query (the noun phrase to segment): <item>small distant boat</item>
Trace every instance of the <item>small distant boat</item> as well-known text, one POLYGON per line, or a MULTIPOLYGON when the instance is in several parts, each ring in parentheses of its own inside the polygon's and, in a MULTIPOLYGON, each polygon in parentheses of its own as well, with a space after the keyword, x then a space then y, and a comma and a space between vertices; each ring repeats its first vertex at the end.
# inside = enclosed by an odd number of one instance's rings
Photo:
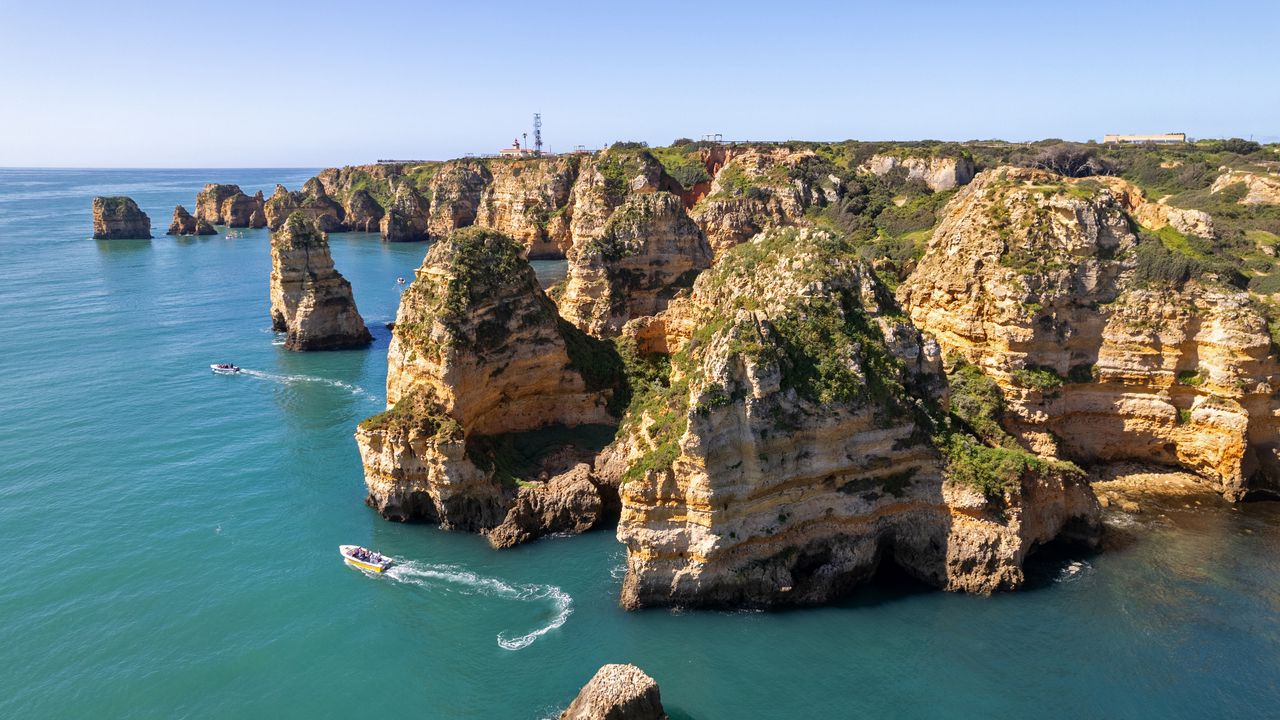
POLYGON ((396 284, 404 285, 406 281, 404 277, 398 277, 396 281, 398 283, 396 284))
POLYGON ((244 237, 244 233, 240 231, 233 230, 228 232, 225 236, 226 239, 233 239, 240 238, 244 237))
POLYGON ((241 368, 233 364, 227 363, 219 363, 215 364, 211 364, 210 367, 213 372, 217 374, 236 374, 241 372, 241 368))
POLYGON ((377 552, 356 545, 339 545, 340 553, 348 564, 363 570, 380 573, 388 569, 394 563, 391 559, 377 552))

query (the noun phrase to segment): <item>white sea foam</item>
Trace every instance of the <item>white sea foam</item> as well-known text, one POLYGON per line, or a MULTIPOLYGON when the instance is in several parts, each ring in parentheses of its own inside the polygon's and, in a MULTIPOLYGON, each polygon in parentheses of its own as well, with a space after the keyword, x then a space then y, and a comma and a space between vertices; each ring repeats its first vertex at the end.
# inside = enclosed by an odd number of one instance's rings
POLYGON ((1091 564, 1085 561, 1070 561, 1060 569, 1058 574, 1053 582, 1059 583, 1072 582, 1080 579, 1086 576, 1092 572, 1093 568, 1091 564))
POLYGON ((366 397, 373 397, 370 393, 361 387, 337 380, 313 376, 292 374, 279 374, 249 369, 241 369, 241 374, 263 380, 284 384, 307 383, 314 383, 323 384, 345 390, 355 395, 366 397))
POLYGON ((555 606, 555 615, 545 624, 526 634, 510 637, 504 632, 497 634, 497 643, 505 649, 514 651, 526 647, 543 635, 562 626, 572 612, 572 598, 560 588, 549 585, 525 584, 512 585, 499 579, 481 576, 471 571, 456 566, 399 561, 384 573, 394 581, 428 587, 437 581, 457 586, 464 592, 519 601, 534 602, 548 600, 555 606))

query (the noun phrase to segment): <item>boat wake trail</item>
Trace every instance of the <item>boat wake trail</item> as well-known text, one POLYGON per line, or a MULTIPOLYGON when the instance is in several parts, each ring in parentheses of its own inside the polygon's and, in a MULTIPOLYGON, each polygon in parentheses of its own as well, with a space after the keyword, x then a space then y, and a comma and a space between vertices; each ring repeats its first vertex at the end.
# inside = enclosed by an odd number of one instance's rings
POLYGON ((541 636, 562 626, 572 612, 572 598, 558 587, 548 585, 526 584, 513 585, 497 579, 484 577, 465 569, 450 565, 426 564, 396 559, 398 563, 386 571, 385 576, 399 582, 427 587, 441 581, 458 587, 462 592, 527 602, 551 601, 555 609, 554 615, 547 623, 528 633, 511 638, 504 632, 497 634, 497 643, 506 650, 519 650, 531 644, 541 636))
POLYGON ((318 383, 345 390, 357 396, 373 398, 371 394, 361 387, 340 381, 326 378, 304 375, 286 374, 278 374, 248 369, 240 369, 240 374, 263 380, 284 384, 309 383, 318 383))

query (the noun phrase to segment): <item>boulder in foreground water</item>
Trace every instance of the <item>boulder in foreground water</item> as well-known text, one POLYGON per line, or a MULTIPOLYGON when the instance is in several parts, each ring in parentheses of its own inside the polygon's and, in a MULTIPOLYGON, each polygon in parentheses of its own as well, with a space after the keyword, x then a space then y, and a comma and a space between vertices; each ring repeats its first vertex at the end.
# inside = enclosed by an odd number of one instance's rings
POLYGON ((573 702, 560 716, 560 720, 664 720, 667 716, 662 706, 658 684, 638 667, 628 664, 609 664, 602 667, 583 688, 573 702))

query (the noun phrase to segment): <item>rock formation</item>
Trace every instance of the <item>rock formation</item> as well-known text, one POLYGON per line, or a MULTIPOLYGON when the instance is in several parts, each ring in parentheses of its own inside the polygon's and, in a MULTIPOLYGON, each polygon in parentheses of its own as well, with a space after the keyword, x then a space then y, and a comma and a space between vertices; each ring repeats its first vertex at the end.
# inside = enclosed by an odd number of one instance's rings
POLYGON ((823 205, 836 199, 841 191, 841 180, 828 173, 824 162, 811 150, 794 150, 786 147, 758 148, 747 146, 740 148, 722 148, 706 160, 715 172, 708 194, 693 210, 693 218, 703 230, 717 256, 770 226, 792 224, 802 218, 810 207, 823 205))
POLYGON ((1242 204, 1280 204, 1280 175, 1245 172, 1230 171, 1224 173, 1217 178, 1211 187, 1211 193, 1218 193, 1231 186, 1239 184, 1244 185, 1244 191, 1237 203, 1242 204))
POLYGON ((1097 505, 1080 470, 1021 451, 986 447, 945 420, 935 408, 945 395, 936 345, 921 338, 849 243, 822 231, 773 230, 732 249, 697 279, 691 297, 676 301, 648 325, 671 353, 669 378, 639 391, 613 451, 624 458, 618 536, 629 551, 621 603, 629 608, 663 604, 750 607, 827 602, 872 576, 882 561, 892 561, 919 578, 946 589, 985 592, 1021 585, 1023 559, 1033 548, 1063 535, 1091 542, 1097 531, 1097 505))
POLYGON ((653 679, 636 666, 628 664, 609 664, 603 666, 582 689, 570 706, 560 715, 560 720, 664 720, 667 716, 661 702, 659 686, 653 679))
POLYGON ((197 195, 195 216, 212 225, 224 225, 230 227, 247 227, 258 228, 267 226, 267 220, 264 210, 264 200, 261 191, 252 197, 245 195, 237 185, 217 184, 209 183, 197 195))
POLYGON ((429 239, 428 226, 428 204, 409 182, 397 182, 394 187, 392 198, 380 221, 380 231, 384 240, 390 242, 400 242, 423 241, 429 239))
POLYGON ((950 190, 970 182, 974 178, 975 168, 972 158, 964 157, 919 157, 901 156, 894 154, 875 154, 858 168, 860 171, 882 176, 900 169, 905 173, 906 179, 923 181, 933 192, 950 190))
POLYGON ((1113 185, 1092 179, 1071 180, 1037 170, 1003 168, 982 173, 951 201, 918 266, 897 293, 918 327, 934 335, 948 357, 977 365, 998 384, 1007 406, 1005 424, 1023 445, 1038 452, 1087 462, 1133 460, 1179 466, 1205 476, 1229 498, 1237 499, 1251 489, 1280 488, 1280 403, 1272 396, 1280 378, 1265 323, 1245 294, 1208 273, 1181 283, 1156 276, 1159 258, 1172 252, 1156 238, 1140 240, 1127 213, 1134 203, 1113 185))
POLYGON ((373 340, 357 310, 349 282, 335 270, 325 235, 313 221, 300 212, 294 212, 271 238, 272 269, 270 288, 272 325, 274 330, 287 333, 286 347, 291 350, 331 350, 364 347, 373 340))
POLYGON ((195 235, 209 235, 216 234, 216 230, 207 222, 193 216, 181 205, 176 205, 174 211, 172 222, 166 234, 186 236, 195 235))
POLYGON ((564 257, 572 242, 566 213, 571 191, 577 176, 578 160, 576 156, 555 158, 497 159, 489 163, 490 180, 479 200, 474 221, 477 226, 492 228, 516 239, 526 246, 530 259, 564 257))
POLYGON ((679 198, 667 192, 630 195, 609 217, 597 238, 574 245, 569 252, 569 270, 566 284, 558 303, 564 317, 588 333, 598 336, 615 336, 629 319, 660 313, 679 289, 690 287, 698 272, 710 266, 712 259, 711 249, 700 229, 686 214, 679 198))
POLYGON ((322 232, 336 232, 348 229, 344 219, 345 214, 342 206, 330 198, 325 191, 323 185, 315 178, 311 178, 299 192, 290 192, 282 185, 277 185, 273 195, 264 203, 264 214, 268 228, 274 231, 280 229, 288 218, 295 212, 300 212, 309 219, 315 222, 322 232))
POLYGON ((609 406, 622 369, 610 350, 559 318, 515 240, 492 231, 468 227, 434 244, 401 302, 388 354, 387 411, 363 422, 356 433, 369 490, 368 503, 390 520, 427 520, 447 529, 488 530, 509 520, 494 545, 505 545, 542 533, 529 518, 542 517, 556 525, 548 531, 573 531, 589 524, 601 501, 587 493, 573 468, 595 453, 583 438, 589 429, 603 425, 610 437, 615 420, 609 406))
POLYGON ((475 220, 481 199, 492 177, 484 162, 473 160, 455 160, 446 163, 436 170, 430 181, 431 195, 427 229, 432 238, 443 237, 457 229, 471 225, 475 220))
POLYGON ((131 198, 121 196, 99 197, 94 198, 92 202, 93 218, 93 239, 151 239, 151 223, 148 215, 142 211, 131 198))

